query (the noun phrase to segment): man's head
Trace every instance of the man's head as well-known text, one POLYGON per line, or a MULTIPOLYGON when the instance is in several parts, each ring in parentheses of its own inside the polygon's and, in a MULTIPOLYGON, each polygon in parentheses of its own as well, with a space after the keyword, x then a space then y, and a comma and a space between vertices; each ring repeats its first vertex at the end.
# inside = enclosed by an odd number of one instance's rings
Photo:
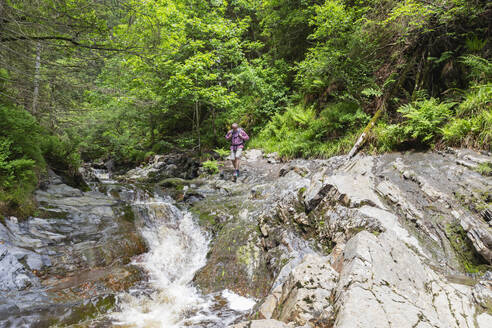
POLYGON ((232 126, 231 126, 234 131, 238 129, 238 124, 237 123, 233 123, 232 126))

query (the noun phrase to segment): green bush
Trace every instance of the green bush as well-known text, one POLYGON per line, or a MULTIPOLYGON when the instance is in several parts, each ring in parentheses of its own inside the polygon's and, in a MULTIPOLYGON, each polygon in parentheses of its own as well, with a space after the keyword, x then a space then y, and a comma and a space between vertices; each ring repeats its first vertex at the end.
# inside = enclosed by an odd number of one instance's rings
POLYGON ((473 83, 477 84, 490 81, 492 77, 492 62, 485 58, 480 57, 475 55, 466 55, 461 57, 460 58, 460 62, 467 66, 469 68, 469 72, 468 76, 473 83))
POLYGON ((39 144, 39 140, 42 139, 39 126, 34 119, 27 111, 11 106, 0 104, 0 211, 4 214, 10 214, 21 216, 29 215, 34 208, 34 203, 32 197, 32 193, 37 185, 39 172, 44 169, 45 164, 39 144))
POLYGON ((404 136, 410 138, 426 143, 430 142, 437 136, 441 134, 441 126, 451 115, 451 109, 456 103, 440 103, 436 98, 431 98, 429 99, 416 102, 402 106, 398 110, 406 119, 402 124, 404 136))
POLYGON ((476 115, 464 118, 456 118, 449 121, 442 129, 443 140, 448 144, 452 146, 466 146, 492 150, 492 109, 484 110, 476 115))
POLYGON ((485 176, 492 176, 492 164, 491 162, 488 162, 479 164, 476 170, 476 171, 485 176))
POLYGON ((216 174, 219 173, 219 164, 217 161, 211 160, 206 161, 202 162, 202 165, 208 173, 212 174, 216 174))
POLYGON ((22 185, 30 182, 36 179, 34 172, 32 171, 35 165, 35 161, 23 158, 17 159, 11 159, 12 154, 11 149, 12 141, 3 137, 0 140, 0 188, 8 189, 17 185, 22 185))
POLYGON ((462 117, 468 115, 475 115, 484 110, 490 107, 492 100, 492 83, 481 85, 477 85, 473 86, 466 92, 464 100, 459 105, 457 110, 457 114, 462 117))
POLYGON ((82 162, 77 146, 79 146, 68 139, 68 137, 64 136, 47 135, 40 140, 40 144, 43 156, 50 166, 57 171, 63 171, 70 175, 76 174, 77 171, 82 162))
POLYGON ((47 131, 41 128, 33 116, 23 109, 10 105, 0 104, 0 213, 5 214, 11 214, 23 217, 31 214, 35 206, 32 194, 38 184, 38 176, 45 171, 46 163, 56 170, 62 171, 70 175, 75 175, 80 164, 81 160, 75 143, 66 136, 61 137, 52 135, 47 131))
POLYGON ((221 148, 216 148, 212 150, 214 151, 214 152, 218 154, 221 158, 224 158, 230 154, 230 150, 221 148))
POLYGON ((315 110, 311 107, 298 106, 289 108, 282 114, 275 115, 258 137, 252 140, 251 147, 261 147, 268 152, 277 152, 282 156, 290 158, 295 157, 327 157, 344 152, 350 149, 357 136, 358 130, 368 122, 369 118, 355 103, 347 102, 342 102, 329 105, 317 115, 315 110))
POLYGON ((384 122, 380 122, 372 131, 373 137, 376 141, 377 146, 377 150, 381 152, 387 152, 392 151, 396 149, 398 145, 402 144, 405 140, 403 129, 403 127, 398 124, 388 124, 384 122))
POLYGON ((472 131, 473 127, 473 122, 468 119, 457 118, 451 120, 442 128, 442 132, 444 141, 448 144, 453 146, 466 145, 468 137, 472 131))

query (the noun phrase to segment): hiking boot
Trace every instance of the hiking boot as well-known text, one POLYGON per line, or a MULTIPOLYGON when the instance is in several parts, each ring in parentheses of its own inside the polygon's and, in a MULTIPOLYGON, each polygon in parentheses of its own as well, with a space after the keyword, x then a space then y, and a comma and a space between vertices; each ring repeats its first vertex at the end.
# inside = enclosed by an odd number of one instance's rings
POLYGON ((239 170, 236 170, 236 175, 238 178, 240 174, 239 170))

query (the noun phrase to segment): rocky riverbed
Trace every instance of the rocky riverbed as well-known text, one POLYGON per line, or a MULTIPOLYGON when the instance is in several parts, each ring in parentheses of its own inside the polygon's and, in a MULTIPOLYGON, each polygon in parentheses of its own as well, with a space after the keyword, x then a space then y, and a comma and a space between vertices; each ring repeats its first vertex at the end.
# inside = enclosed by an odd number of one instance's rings
POLYGON ((297 160, 282 162, 273 155, 265 156, 258 150, 246 151, 241 177, 237 183, 232 182, 232 166, 222 161, 221 174, 209 175, 193 161, 180 155, 156 156, 149 165, 132 170, 111 180, 96 170, 86 169, 85 175, 93 191, 83 192, 65 185, 53 173, 45 189, 35 192, 39 207, 35 216, 24 221, 11 217, 0 220, 0 327, 47 327, 53 325, 155 327, 444 327, 492 327, 492 177, 481 174, 479 168, 492 162, 492 156, 467 150, 450 149, 442 152, 416 152, 385 154, 378 156, 335 157, 328 160, 297 160))

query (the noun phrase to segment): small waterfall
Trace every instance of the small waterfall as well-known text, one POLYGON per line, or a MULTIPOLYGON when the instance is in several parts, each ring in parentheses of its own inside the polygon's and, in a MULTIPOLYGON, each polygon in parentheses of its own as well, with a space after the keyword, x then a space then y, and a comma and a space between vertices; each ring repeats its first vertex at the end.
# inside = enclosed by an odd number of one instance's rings
POLYGON ((148 273, 150 279, 147 288, 141 286, 119 296, 119 311, 112 314, 115 325, 120 325, 126 327, 157 327, 161 328, 184 327, 225 327, 254 305, 254 301, 247 299, 226 291, 219 295, 202 295, 192 283, 196 271, 206 264, 206 255, 208 251, 209 238, 201 231, 190 212, 183 212, 173 205, 170 200, 159 198, 155 198, 134 203, 133 208, 135 213, 145 222, 142 232, 149 245, 149 251, 136 264, 142 266, 148 273), (229 307, 219 306, 219 297, 225 303, 229 303, 229 307))

